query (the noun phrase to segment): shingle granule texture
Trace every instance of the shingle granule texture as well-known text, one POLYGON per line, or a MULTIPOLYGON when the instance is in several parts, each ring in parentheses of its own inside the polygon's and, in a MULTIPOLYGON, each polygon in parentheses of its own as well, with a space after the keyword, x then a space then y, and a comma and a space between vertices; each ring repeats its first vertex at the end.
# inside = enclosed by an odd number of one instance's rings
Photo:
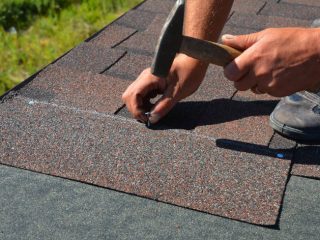
POLYGON ((160 36, 161 31, 168 17, 168 15, 166 14, 157 14, 157 15, 148 27, 144 32, 145 33, 150 34, 154 34, 158 36, 160 36))
POLYGON ((126 27, 115 24, 112 24, 107 27, 96 36, 89 42, 91 42, 95 44, 100 45, 104 47, 113 47, 121 42, 125 39, 129 38, 132 35, 138 30, 135 29, 126 27))
POLYGON ((252 15, 248 14, 234 13, 227 23, 227 26, 251 28, 252 29, 256 29, 257 31, 272 27, 308 27, 311 25, 312 21, 297 19, 293 18, 277 17, 272 16, 252 15))
POLYGON ((144 69, 149 68, 151 65, 153 57, 149 56, 141 55, 140 54, 128 53, 119 61, 111 68, 103 74, 115 76, 124 79, 132 81, 136 79, 144 69))
POLYGON ((300 4, 304 5, 315 6, 320 7, 320 1, 318 0, 281 0, 281 2, 291 3, 296 4, 300 4))
MULTIPOLYGON (((264 6, 266 1, 264 0, 235 0, 232 9, 232 11, 244 13, 254 14, 258 13, 260 9, 264 6)), ((272 1, 274 0, 270 0, 272 1)))
POLYGON ((294 158, 294 162, 293 167, 291 172, 293 175, 309 177, 320 179, 320 146, 318 145, 313 146, 303 145, 299 145, 296 151, 294 158))
POLYGON ((274 106, 274 102, 256 101, 245 101, 245 102, 227 99, 217 99, 206 105, 206 110, 195 130, 197 134, 201 134, 218 139, 227 139, 262 145, 267 145, 273 134, 273 130, 268 126, 269 115, 272 111, 274 106))
POLYGON ((124 51, 113 49, 106 47, 101 46, 97 46, 91 43, 82 43, 56 62, 55 65, 67 68, 74 69, 84 72, 101 73, 111 66, 115 62, 119 59, 124 55, 124 51))
POLYGON ((132 10, 122 16, 121 18, 117 20, 117 24, 121 25, 135 29, 140 30, 140 31, 143 30, 147 29, 149 25, 153 20, 156 15, 154 12, 143 11, 137 10, 132 10))
POLYGON ((235 152, 226 149, 218 148, 212 140, 174 131, 152 131, 137 123, 108 115, 56 107, 49 104, 37 103, 31 105, 23 99, 12 99, 0 105, 0 129, 2 141, 0 143, 0 158, 1 163, 53 175, 90 183, 101 186, 213 214, 256 224, 265 225, 274 225, 278 217, 280 205, 287 178, 290 161, 252 154, 235 152))
POLYGON ((127 51, 146 55, 153 56, 153 55, 155 51, 159 36, 155 34, 150 34, 142 32, 139 32, 122 43, 116 48, 119 49, 127 51), (144 42, 143 43, 143 44, 140 43, 144 42))
POLYGON ((77 71, 54 66, 50 66, 39 74, 36 78, 22 89, 20 91, 21 95, 34 100, 48 102, 71 107, 100 112, 113 113, 119 109, 122 105, 121 95, 129 85, 128 81, 98 74, 86 73, 82 73, 77 71))
POLYGON ((308 6, 295 4, 283 3, 278 3, 268 2, 265 7, 264 7, 260 13, 261 15, 276 16, 290 18, 302 19, 307 20, 313 20, 317 18, 319 18, 320 8, 320 7, 308 6))
POLYGON ((145 2, 140 6, 139 6, 138 10, 149 11, 157 13, 160 13, 169 14, 175 3, 175 0, 160 0, 162 1, 156 0, 150 0, 145 2))

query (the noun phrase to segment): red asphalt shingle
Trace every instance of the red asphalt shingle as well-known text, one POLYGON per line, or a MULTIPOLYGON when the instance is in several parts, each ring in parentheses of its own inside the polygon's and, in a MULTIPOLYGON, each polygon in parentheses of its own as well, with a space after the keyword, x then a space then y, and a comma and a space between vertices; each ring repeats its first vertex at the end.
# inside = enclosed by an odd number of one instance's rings
POLYGON ((260 13, 261 15, 274 16, 282 17, 287 18, 293 18, 305 20, 313 20, 319 18, 320 8, 320 7, 308 6, 296 4, 285 3, 279 2, 281 3, 267 2, 266 6, 264 7, 260 13))
POLYGON ((150 67, 153 59, 151 56, 139 55, 141 54, 128 53, 119 61, 111 68, 104 73, 104 74, 118 77, 132 81, 136 79, 143 70, 150 67))
POLYGON ((281 2, 283 2, 295 4, 300 4, 304 5, 315 6, 320 7, 320 1, 318 0, 281 0, 281 2))
POLYGON ((107 47, 103 47, 90 43, 83 43, 71 50, 68 54, 64 56, 56 62, 54 64, 61 67, 73 69, 78 70, 83 72, 102 73, 123 56, 125 52, 118 49, 112 49, 107 47))
POLYGON ((193 209, 242 221, 263 225, 274 225, 277 219, 291 161, 273 158, 258 154, 251 154, 243 152, 238 152, 216 147, 215 142, 209 139, 172 131, 155 131, 147 129, 143 125, 108 115, 75 110, 38 102, 33 104, 23 99, 12 99, 0 105, 0 130, 2 138, 0 145, 0 159, 1 163, 53 175, 91 183, 101 186, 193 209))
POLYGON ((227 26, 239 27, 244 27, 248 28, 255 29, 258 31, 267 28, 274 27, 272 28, 279 27, 308 27, 311 25, 312 21, 308 20, 304 20, 292 18, 291 18, 268 16, 244 14, 239 13, 235 12, 229 20, 227 24, 227 26))
POLYGON ((113 113, 117 111, 122 105, 121 95, 130 84, 126 81, 112 77, 98 74, 86 73, 54 66, 50 66, 39 74, 36 78, 23 88, 19 92, 21 95, 30 99, 52 103, 59 105, 64 106, 100 112, 113 113))
POLYGON ((113 25, 110 25, 105 29, 99 33, 96 37, 89 41, 94 44, 100 45, 103 47, 112 47, 120 43, 134 34, 138 30, 132 29, 134 28, 129 28, 115 24, 111 24, 113 25))

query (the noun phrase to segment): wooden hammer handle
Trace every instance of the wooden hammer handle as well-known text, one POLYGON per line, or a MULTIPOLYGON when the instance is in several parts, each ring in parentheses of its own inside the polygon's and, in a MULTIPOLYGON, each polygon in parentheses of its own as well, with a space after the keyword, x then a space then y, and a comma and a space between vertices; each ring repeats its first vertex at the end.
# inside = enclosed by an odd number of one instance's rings
POLYGON ((183 36, 182 43, 180 48, 180 52, 185 54, 189 56, 200 60, 209 63, 221 66, 225 66, 232 61, 242 53, 240 51, 225 45, 212 42, 193 38, 191 37, 183 36))

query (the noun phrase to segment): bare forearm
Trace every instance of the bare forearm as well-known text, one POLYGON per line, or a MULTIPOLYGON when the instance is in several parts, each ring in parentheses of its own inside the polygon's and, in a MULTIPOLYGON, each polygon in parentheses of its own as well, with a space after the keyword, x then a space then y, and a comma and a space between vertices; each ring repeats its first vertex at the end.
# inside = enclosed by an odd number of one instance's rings
POLYGON ((186 10, 184 24, 184 33, 185 35, 201 39, 213 41, 217 41, 217 40, 228 17, 231 8, 234 0, 186 0, 186 10))

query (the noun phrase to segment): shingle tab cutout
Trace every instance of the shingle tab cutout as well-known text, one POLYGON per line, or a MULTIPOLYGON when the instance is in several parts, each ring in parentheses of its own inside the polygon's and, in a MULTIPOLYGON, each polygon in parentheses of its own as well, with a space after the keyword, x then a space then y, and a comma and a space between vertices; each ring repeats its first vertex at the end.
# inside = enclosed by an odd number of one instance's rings
POLYGON ((125 52, 121 50, 112 49, 107 46, 98 46, 94 44, 90 43, 82 43, 56 62, 55 65, 67 68, 74 69, 84 72, 100 73, 104 71, 110 67, 115 62, 123 56, 125 52))
POLYGON ((152 131, 137 123, 108 115, 76 110, 39 103, 30 104, 25 99, 12 99, 0 105, 0 129, 2 141, 0 143, 0 159, 1 163, 94 184, 177 205, 213 214, 256 224, 267 225, 274 225, 277 219, 290 165, 290 161, 278 159, 257 154, 240 153, 217 147, 212 140, 174 131, 152 131))
POLYGON ((21 95, 34 100, 48 102, 71 107, 87 110, 110 113, 116 112, 122 105, 121 95, 129 85, 127 81, 117 78, 98 74, 86 73, 82 73, 78 71, 54 66, 51 66, 40 73, 35 79, 22 89, 20 91, 21 95))

